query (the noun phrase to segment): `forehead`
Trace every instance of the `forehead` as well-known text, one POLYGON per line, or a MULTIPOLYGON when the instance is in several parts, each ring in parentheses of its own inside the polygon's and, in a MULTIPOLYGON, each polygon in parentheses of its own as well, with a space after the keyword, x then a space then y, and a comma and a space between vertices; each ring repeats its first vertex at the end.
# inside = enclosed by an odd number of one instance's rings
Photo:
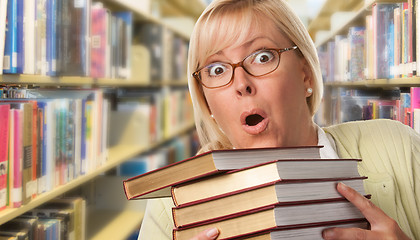
POLYGON ((222 51, 227 48, 235 48, 240 47, 248 43, 254 39, 258 39, 255 41, 268 41, 273 42, 279 46, 283 46, 289 42, 279 28, 277 28, 273 21, 267 17, 257 13, 251 10, 226 13, 225 14, 219 13, 218 15, 212 16, 204 23, 198 40, 198 60, 199 66, 204 64, 209 57, 222 51))

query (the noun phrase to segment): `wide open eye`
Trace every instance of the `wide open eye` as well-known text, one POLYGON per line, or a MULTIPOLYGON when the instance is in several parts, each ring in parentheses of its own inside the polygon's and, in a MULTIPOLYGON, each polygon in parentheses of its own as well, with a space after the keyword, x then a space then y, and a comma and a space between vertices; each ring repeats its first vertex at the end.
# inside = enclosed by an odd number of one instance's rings
POLYGON ((253 59, 252 63, 259 64, 265 64, 272 61, 275 57, 273 51, 267 50, 263 50, 258 52, 253 55, 253 59))
POLYGON ((227 70, 228 69, 226 65, 221 63, 215 63, 207 66, 206 69, 207 76, 212 77, 218 77, 223 75, 227 70))

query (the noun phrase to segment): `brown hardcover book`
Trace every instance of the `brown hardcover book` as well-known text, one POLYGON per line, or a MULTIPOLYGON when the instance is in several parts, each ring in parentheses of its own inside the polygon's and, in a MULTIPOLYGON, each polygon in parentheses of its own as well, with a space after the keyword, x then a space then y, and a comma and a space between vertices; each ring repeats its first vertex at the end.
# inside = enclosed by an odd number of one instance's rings
POLYGON ((364 177, 348 179, 332 179, 306 180, 293 180, 272 182, 255 187, 245 189, 235 192, 231 192, 225 195, 218 196, 208 199, 201 200, 193 204, 187 204, 182 206, 176 207, 172 209, 175 227, 179 228, 187 225, 196 224, 210 219, 214 219, 259 208, 265 206, 276 204, 280 204, 285 205, 306 202, 317 202, 336 199, 343 199, 336 189, 337 182, 342 182, 364 195, 363 181, 364 177))
POLYGON ((171 186, 202 177, 230 170, 243 168, 270 161, 281 159, 309 159, 320 158, 319 150, 320 146, 308 146, 304 147, 270 148, 243 149, 229 150, 220 150, 212 151, 195 156, 158 169, 123 181, 125 193, 128 199, 162 197, 171 197, 171 186))
POLYGON ((361 159, 284 159, 264 163, 246 168, 229 172, 229 173, 198 180, 189 182, 172 187, 172 197, 176 206, 199 201, 221 195, 243 190, 272 182, 290 180, 341 178, 347 178, 360 177, 357 168, 357 164, 361 159))
POLYGON ((273 205, 217 219, 207 221, 194 225, 194 224, 179 228, 174 229, 173 234, 173 239, 178 240, 189 239, 209 228, 216 227, 221 231, 217 239, 229 239, 243 237, 244 235, 253 234, 259 232, 286 229, 291 229, 301 227, 319 226, 324 224, 341 223, 351 221, 361 220, 365 218, 354 205, 345 200, 338 200, 334 201, 327 201, 320 203, 307 203, 287 205, 273 205))
POLYGON ((317 239, 322 240, 322 231, 327 228, 335 227, 348 228, 357 228, 368 229, 368 223, 365 219, 361 221, 356 221, 347 223, 337 224, 338 223, 332 224, 326 224, 319 226, 305 227, 290 229, 283 229, 268 231, 260 233, 251 234, 246 236, 242 236, 241 238, 232 238, 235 239, 258 240, 276 240, 280 239, 295 240, 313 240, 317 239))

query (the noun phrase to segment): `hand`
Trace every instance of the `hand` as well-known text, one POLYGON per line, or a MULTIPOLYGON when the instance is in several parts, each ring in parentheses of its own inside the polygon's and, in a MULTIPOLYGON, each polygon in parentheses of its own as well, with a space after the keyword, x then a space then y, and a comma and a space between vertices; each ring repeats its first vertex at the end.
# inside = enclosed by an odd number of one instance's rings
POLYGON ((322 234, 323 238, 327 240, 344 239, 358 239, 362 240, 375 239, 397 239, 410 240, 400 228, 395 220, 386 215, 381 209, 374 205, 371 201, 360 194, 358 192, 342 183, 338 183, 337 189, 341 195, 342 195, 361 211, 372 227, 370 230, 355 228, 333 228, 325 229, 322 234))
POLYGON ((216 239, 219 234, 219 230, 216 228, 210 228, 200 233, 191 239, 189 240, 212 240, 216 239))

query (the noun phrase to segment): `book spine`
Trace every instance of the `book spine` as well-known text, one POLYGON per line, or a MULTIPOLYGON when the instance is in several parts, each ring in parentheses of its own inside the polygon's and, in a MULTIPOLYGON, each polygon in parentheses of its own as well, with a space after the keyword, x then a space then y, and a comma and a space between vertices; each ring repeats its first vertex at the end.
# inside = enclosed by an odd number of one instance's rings
POLYGON ((9 0, 8 3, 7 11, 6 32, 6 36, 4 52, 3 73, 17 73, 17 0, 9 0))
POLYGON ((14 150, 13 157, 13 186, 11 196, 12 194, 12 206, 16 208, 21 206, 22 202, 22 166, 23 134, 23 110, 14 109, 13 113, 14 115, 14 121, 13 144, 13 152, 14 150))
POLYGON ((24 54, 23 59, 24 61, 23 66, 24 64, 23 73, 26 74, 35 74, 35 56, 36 42, 35 38, 36 20, 36 1, 32 0, 24 0, 24 31, 23 35, 24 43, 24 54))
POLYGON ((8 146, 9 138, 9 119, 10 105, 4 104, 6 105, 0 105, 0 210, 4 209, 7 205, 8 201, 7 202, 8 196, 7 197, 8 186, 8 171, 7 173, 8 165, 8 152, 9 144, 8 146))
POLYGON ((3 64, 4 54, 5 42, 6 24, 8 5, 8 0, 0 0, 0 75, 4 74, 3 73, 3 64))

